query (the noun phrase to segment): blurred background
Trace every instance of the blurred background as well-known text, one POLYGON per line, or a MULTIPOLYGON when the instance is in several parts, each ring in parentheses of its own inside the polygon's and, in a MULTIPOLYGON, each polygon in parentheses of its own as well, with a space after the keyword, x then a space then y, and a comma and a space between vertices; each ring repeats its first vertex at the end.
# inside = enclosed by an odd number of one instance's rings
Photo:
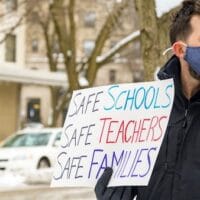
POLYGON ((170 46, 168 32, 172 13, 178 8, 182 0, 81 0, 0 0, 0 141, 1 145, 0 152, 0 199, 95 199, 92 189, 81 188, 77 189, 73 188, 50 189, 49 185, 51 178, 56 152, 59 142, 62 127, 64 122, 72 92, 77 89, 119 83, 126 83, 155 80, 157 71, 171 55, 162 56, 163 51, 170 46))

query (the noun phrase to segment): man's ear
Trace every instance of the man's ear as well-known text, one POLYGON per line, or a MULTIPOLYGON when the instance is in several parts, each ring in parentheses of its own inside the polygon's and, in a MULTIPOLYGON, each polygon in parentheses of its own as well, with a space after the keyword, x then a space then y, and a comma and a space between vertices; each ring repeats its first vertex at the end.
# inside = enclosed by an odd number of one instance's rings
POLYGON ((186 49, 186 44, 181 41, 176 41, 178 42, 175 42, 172 46, 173 51, 175 55, 179 58, 184 58, 186 49))

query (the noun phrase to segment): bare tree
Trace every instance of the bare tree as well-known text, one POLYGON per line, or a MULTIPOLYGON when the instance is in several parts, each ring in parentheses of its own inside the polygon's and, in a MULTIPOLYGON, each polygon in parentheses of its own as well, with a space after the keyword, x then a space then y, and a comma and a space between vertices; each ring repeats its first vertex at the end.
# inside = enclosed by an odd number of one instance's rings
POLYGON ((119 3, 115 4, 109 12, 96 38, 95 46, 91 54, 87 57, 83 57, 81 61, 77 62, 77 49, 75 11, 77 0, 44 0, 40 1, 36 0, 24 0, 22 4, 26 3, 26 11, 20 19, 19 23, 9 31, 13 31, 16 27, 22 23, 24 18, 26 19, 26 24, 33 15, 35 21, 41 27, 45 41, 46 47, 46 53, 50 71, 55 72, 58 70, 58 59, 59 55, 54 52, 53 47, 56 38, 59 44, 59 49, 63 56, 63 61, 68 83, 68 87, 64 92, 62 96, 58 95, 60 88, 50 87, 51 93, 51 98, 53 114, 52 115, 53 120, 51 125, 55 127, 59 115, 63 109, 67 106, 73 90, 79 89, 85 87, 80 82, 80 75, 84 78, 87 83, 87 88, 93 86, 98 70, 112 59, 114 55, 126 47, 126 46, 140 37, 142 51, 145 79, 146 80, 152 80, 155 69, 155 67, 160 66, 166 58, 162 56, 162 51, 169 46, 168 34, 169 18, 170 13, 165 14, 161 18, 157 18, 155 10, 155 1, 153 0, 146 1, 142 0, 136 0, 132 1, 128 0, 124 0, 119 3), (106 43, 113 34, 113 30, 118 22, 119 23, 124 11, 134 1, 138 12, 140 24, 140 30, 132 33, 120 41, 111 49, 107 53, 103 52, 106 43))
POLYGON ((141 42, 144 71, 145 80, 153 80, 154 76, 153 75, 155 71, 156 67, 164 65, 163 64, 167 58, 162 55, 163 51, 170 45, 169 40, 168 32, 169 32, 170 21, 170 17, 171 15, 177 8, 174 9, 164 15, 160 18, 157 17, 156 13, 155 4, 155 0, 147 0, 149 1, 141 0, 135 0, 135 3, 140 21, 140 25, 141 35, 140 40, 141 42))
MULTIPOLYGON (((19 26, 24 23, 37 23, 42 31, 46 46, 46 54, 50 71, 55 72, 58 70, 58 58, 61 53, 63 57, 63 63, 67 78, 67 84, 68 86, 62 95, 59 95, 61 88, 55 87, 50 87, 52 108, 52 121, 51 126, 56 126, 59 115, 68 104, 70 98, 73 90, 89 87, 93 86, 98 70, 107 63, 110 62, 114 55, 123 49, 129 44, 138 38, 140 34, 140 32, 132 33, 121 40, 111 49, 106 52, 103 51, 107 41, 109 40, 112 35, 117 23, 120 23, 120 19, 124 12, 130 5, 131 0, 124 0, 119 3, 115 3, 109 11, 105 20, 97 35, 95 42, 95 46, 91 53, 88 57, 83 57, 81 61, 77 62, 77 37, 75 16, 76 0, 22 0, 19 6, 25 6, 25 12, 21 15, 17 24, 8 31, 12 32, 19 26), (59 52, 56 53, 53 48, 55 40, 57 40, 59 45, 59 52), (80 77, 84 78, 87 85, 82 85, 80 81, 80 77)), ((6 37, 0 42, 2 42, 7 38, 6 37)))

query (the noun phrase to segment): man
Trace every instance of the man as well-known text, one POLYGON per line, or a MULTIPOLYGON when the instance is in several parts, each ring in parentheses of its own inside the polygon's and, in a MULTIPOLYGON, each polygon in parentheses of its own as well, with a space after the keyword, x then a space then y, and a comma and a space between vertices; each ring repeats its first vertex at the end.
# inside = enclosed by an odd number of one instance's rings
POLYGON ((98 200, 132 200, 136 195, 138 200, 200 200, 200 0, 185 0, 182 5, 182 8, 178 11, 173 20, 170 30, 170 36, 172 47, 174 54, 172 57, 160 71, 158 77, 161 79, 173 78, 175 85, 175 98, 167 130, 148 186, 142 187, 106 187, 112 174, 112 169, 107 168, 97 183, 95 190, 96 195, 98 200))

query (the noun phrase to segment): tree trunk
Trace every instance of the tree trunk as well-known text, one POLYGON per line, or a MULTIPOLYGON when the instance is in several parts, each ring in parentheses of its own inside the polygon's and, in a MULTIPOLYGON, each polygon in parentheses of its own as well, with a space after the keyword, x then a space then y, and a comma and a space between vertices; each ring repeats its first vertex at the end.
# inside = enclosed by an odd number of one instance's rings
POLYGON ((141 31, 141 41, 143 62, 144 68, 145 80, 150 81, 148 80, 153 80, 156 67, 162 67, 172 54, 163 55, 164 50, 169 47, 170 47, 169 34, 169 30, 171 18, 170 16, 178 7, 173 9, 169 12, 165 14, 160 18, 157 18, 155 7, 155 0, 147 0, 149 1, 141 0, 135 0, 136 8, 137 9, 140 21, 141 31))
POLYGON ((90 86, 92 86, 95 80, 99 65, 97 62, 97 57, 101 55, 104 45, 105 47, 105 43, 110 37, 110 35, 116 23, 120 18, 124 10, 129 4, 130 3, 129 0, 125 0, 121 2, 123 3, 117 4, 115 5, 112 11, 108 16, 98 35, 95 43, 95 47, 92 52, 90 57, 88 60, 88 68, 86 73, 86 77, 90 86))
POLYGON ((147 81, 153 80, 153 76, 155 69, 158 65, 159 50, 158 37, 157 16, 156 18, 155 4, 154 0, 150 0, 146 1, 142 0, 135 0, 136 8, 138 12, 139 17, 140 21, 141 37, 140 36, 141 43, 141 47, 143 60, 144 70, 144 79, 147 81))
POLYGON ((49 125, 51 127, 55 127, 57 126, 58 114, 56 111, 56 109, 58 98, 58 88, 52 87, 50 87, 51 95, 51 114, 50 118, 51 116, 51 121, 49 125))

